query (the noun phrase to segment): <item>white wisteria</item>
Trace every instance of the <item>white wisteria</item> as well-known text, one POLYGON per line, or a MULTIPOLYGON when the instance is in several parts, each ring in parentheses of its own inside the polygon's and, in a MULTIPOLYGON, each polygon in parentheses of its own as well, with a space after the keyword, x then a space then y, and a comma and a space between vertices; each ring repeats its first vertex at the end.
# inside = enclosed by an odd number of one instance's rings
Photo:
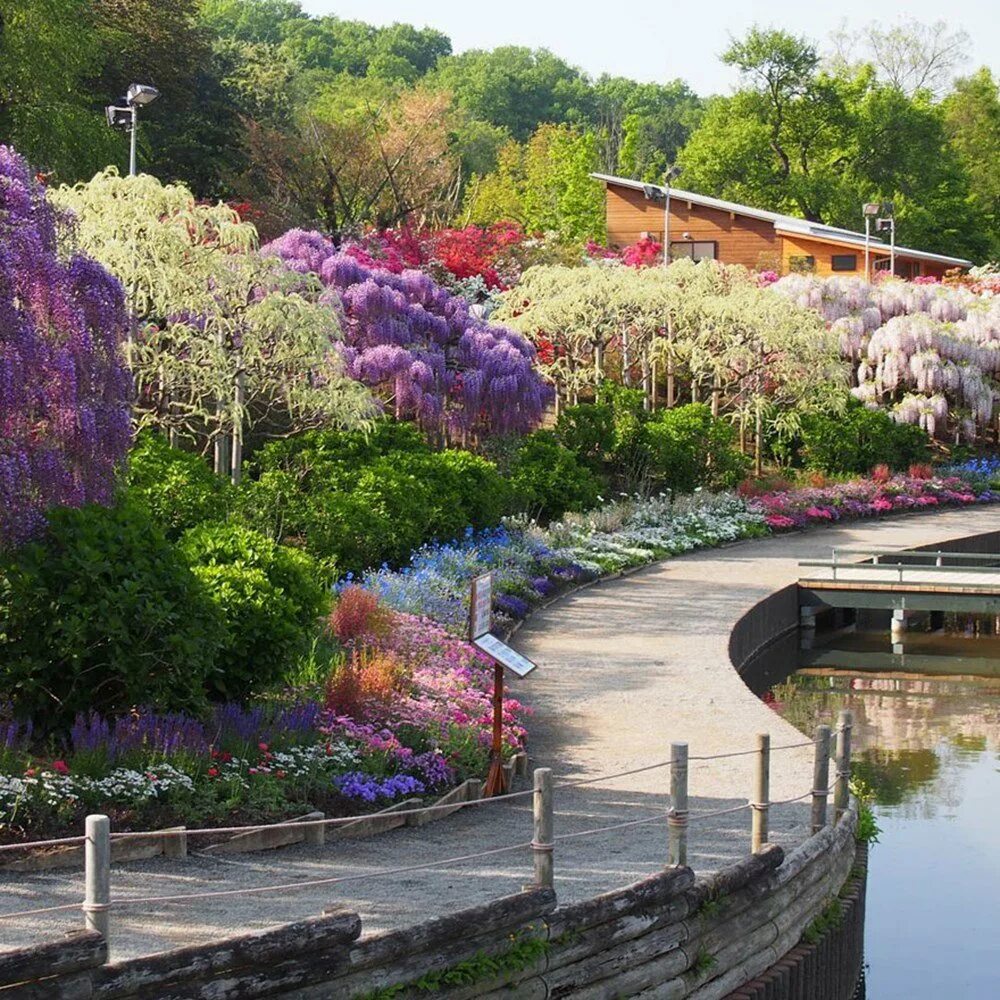
POLYGON ((852 364, 854 395, 871 408, 886 408, 897 421, 922 426, 932 437, 973 443, 992 426, 1000 393, 1000 296, 961 285, 908 283, 889 279, 873 285, 856 278, 788 275, 772 287, 799 306, 817 310, 838 340, 842 356, 852 364))

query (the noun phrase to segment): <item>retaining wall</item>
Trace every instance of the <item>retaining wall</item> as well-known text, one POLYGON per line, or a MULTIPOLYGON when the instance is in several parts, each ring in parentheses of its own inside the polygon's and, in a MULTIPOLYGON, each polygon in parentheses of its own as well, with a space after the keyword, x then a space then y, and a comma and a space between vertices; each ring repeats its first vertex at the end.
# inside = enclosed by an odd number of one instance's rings
MULTIPOLYGON (((338 911, 272 929, 138 959, 107 963, 107 948, 101 936, 86 931, 35 948, 0 954, 0 996, 5 1000, 89 1000, 198 1000, 272 998, 303 1000, 446 997, 452 1000, 480 997, 537 1000, 572 997, 584 1000, 637 996, 720 1000, 761 976, 800 942, 804 932, 850 882, 857 860, 854 809, 786 855, 778 845, 700 879, 688 867, 673 867, 631 886, 563 907, 551 889, 533 889, 416 926, 361 938, 362 922, 357 914, 338 911)), ((836 992, 759 994, 784 1000, 848 1000, 851 990, 836 992)), ((845 965, 831 982, 854 984, 860 967, 860 950, 843 953, 845 965)), ((816 967, 825 974, 834 967, 832 956, 816 967)), ((861 920, 863 894, 856 905, 861 920)))

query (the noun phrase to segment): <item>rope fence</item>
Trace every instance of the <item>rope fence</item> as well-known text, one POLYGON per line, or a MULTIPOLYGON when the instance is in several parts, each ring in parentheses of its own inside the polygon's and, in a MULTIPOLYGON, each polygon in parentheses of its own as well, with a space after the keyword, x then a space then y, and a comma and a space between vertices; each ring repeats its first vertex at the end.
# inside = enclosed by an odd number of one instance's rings
MULTIPOLYGON (((688 757, 687 743, 674 743, 669 760, 594 778, 554 780, 550 768, 535 769, 533 788, 488 798, 445 804, 446 809, 533 797, 533 840, 431 861, 366 872, 271 885, 181 894, 111 899, 110 850, 111 840, 171 835, 172 830, 111 834, 107 816, 88 816, 86 836, 0 847, 1 850, 83 843, 85 848, 85 899, 81 902, 0 913, 0 921, 82 910, 85 926, 109 937, 111 911, 139 906, 162 905, 300 890, 398 876, 528 850, 532 852, 536 887, 552 887, 554 845, 667 820, 669 865, 687 864, 688 826, 749 810, 753 821, 750 849, 759 854, 767 840, 769 809, 812 799, 812 833, 827 825, 831 729, 820 725, 813 740, 771 748, 768 734, 758 734, 757 749, 724 754, 688 757), (670 767, 670 808, 644 817, 568 833, 554 834, 554 789, 579 787, 666 767, 670 767), (701 762, 756 754, 753 797, 732 807, 688 813, 688 762, 701 762), (815 746, 813 786, 801 795, 777 801, 768 800, 770 752, 815 746)), ((849 803, 852 716, 842 711, 836 733, 834 808, 837 820, 849 803)), ((283 824, 176 831, 187 835, 272 829, 283 824)), ((301 827, 356 822, 359 816, 297 823, 301 827)), ((394 817, 426 812, 433 807, 395 812, 394 817)))

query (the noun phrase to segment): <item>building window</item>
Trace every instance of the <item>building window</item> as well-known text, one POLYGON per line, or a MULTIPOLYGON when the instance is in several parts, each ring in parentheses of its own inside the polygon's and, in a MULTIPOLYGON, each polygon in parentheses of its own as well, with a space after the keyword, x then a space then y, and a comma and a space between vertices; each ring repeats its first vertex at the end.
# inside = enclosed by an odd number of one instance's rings
POLYGON ((690 258, 697 262, 704 259, 713 260, 717 259, 717 243, 713 241, 679 241, 670 243, 671 259, 690 258))
POLYGON ((789 268, 791 272, 798 273, 811 273, 815 271, 815 257, 811 255, 791 255, 789 258, 789 268))
POLYGON ((832 257, 832 269, 834 272, 857 271, 857 254, 834 254, 832 257))

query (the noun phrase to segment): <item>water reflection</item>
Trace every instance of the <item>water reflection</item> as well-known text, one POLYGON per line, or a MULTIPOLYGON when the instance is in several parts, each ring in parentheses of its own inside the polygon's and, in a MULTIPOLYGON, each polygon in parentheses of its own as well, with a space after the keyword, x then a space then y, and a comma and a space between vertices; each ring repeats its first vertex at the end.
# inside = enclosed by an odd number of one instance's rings
MULTIPOLYGON (((865 995, 872 1000, 931 1000, 1000 997, 1000 968, 993 947, 1000 924, 1000 755, 1000 643, 996 619, 949 618, 913 623, 894 653, 887 628, 847 630, 800 653, 801 669, 763 694, 772 707, 808 735, 820 723, 835 725, 838 712, 846 707, 854 713, 855 775, 873 791, 882 836, 870 866, 866 942, 868 969, 865 995), (906 672, 880 670, 871 657, 895 657, 906 672)), ((780 677, 789 667, 773 661, 766 672, 780 677)))

